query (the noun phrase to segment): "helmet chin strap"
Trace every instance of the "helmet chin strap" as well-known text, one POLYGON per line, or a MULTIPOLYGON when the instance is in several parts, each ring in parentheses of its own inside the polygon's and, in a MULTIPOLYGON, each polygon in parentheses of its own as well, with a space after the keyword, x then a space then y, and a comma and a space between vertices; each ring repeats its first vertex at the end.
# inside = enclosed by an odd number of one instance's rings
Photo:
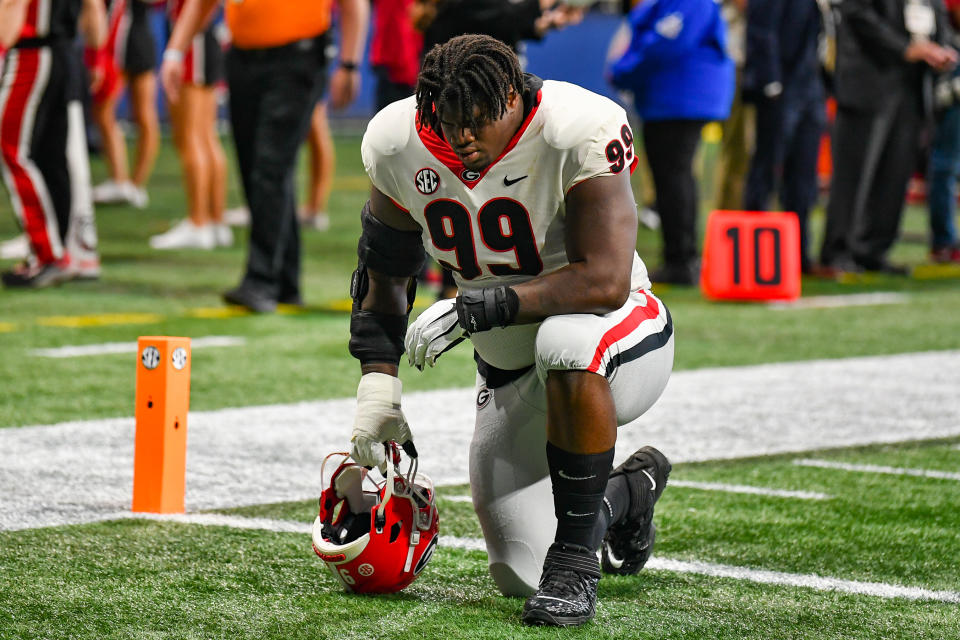
MULTIPOLYGON (((386 505, 394 495, 397 471, 393 456, 392 443, 384 443, 387 465, 386 466, 386 484, 384 488, 383 498, 377 508, 377 512, 374 522, 377 533, 382 533, 386 519, 384 514, 386 505)), ((414 482, 418 468, 418 458, 411 458, 408 471, 404 479, 405 493, 401 497, 410 501, 415 515, 418 511, 415 495, 419 495, 423 501, 428 503, 432 507, 435 498, 433 494, 426 496, 419 491, 414 482)), ((407 555, 403 569, 404 573, 411 571, 414 553, 421 537, 420 531, 421 527, 420 519, 414 516, 414 522, 411 523, 411 532, 407 555)))

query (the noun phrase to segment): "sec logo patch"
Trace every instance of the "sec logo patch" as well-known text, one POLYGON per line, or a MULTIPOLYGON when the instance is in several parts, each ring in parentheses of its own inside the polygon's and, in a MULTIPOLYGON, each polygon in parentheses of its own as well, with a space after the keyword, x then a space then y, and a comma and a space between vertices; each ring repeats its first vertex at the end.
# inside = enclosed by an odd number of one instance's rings
POLYGON ((440 183, 440 178, 435 170, 428 168, 423 168, 416 173, 415 180, 415 185, 419 192, 425 195, 429 195, 434 193, 438 190, 440 183))

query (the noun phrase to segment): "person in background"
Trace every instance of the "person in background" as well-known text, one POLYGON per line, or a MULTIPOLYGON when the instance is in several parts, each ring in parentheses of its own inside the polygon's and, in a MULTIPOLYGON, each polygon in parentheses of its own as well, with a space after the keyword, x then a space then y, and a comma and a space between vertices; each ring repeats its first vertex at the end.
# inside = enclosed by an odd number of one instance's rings
POLYGON ((441 44, 456 36, 471 33, 489 35, 507 44, 518 51, 522 40, 541 40, 551 29, 559 29, 579 22, 583 16, 583 7, 569 6, 555 0, 416 0, 413 7, 414 25, 424 33, 423 51, 428 51, 437 44, 441 44))
POLYGON ((746 60, 746 20, 747 0, 722 0, 722 15, 727 25, 727 38, 728 52, 736 67, 736 78, 734 95, 729 116, 722 124, 722 136, 715 179, 715 209, 726 210, 737 210, 743 205, 743 192, 753 147, 754 119, 753 107, 743 102, 741 92, 743 68, 746 60))
POLYGON ((897 275, 909 275, 908 267, 890 262, 887 256, 898 236, 908 183, 917 161, 920 134, 932 109, 932 71, 943 72, 956 66, 957 52, 945 45, 952 36, 941 0, 843 0, 839 7, 836 66, 834 81, 838 109, 832 146, 833 170, 825 231, 816 274, 832 279, 847 271, 871 271, 897 275))
MULTIPOLYGON (((930 260, 935 263, 960 263, 960 251, 955 220, 957 191, 956 186, 960 171, 960 67, 958 67, 939 85, 946 88, 945 100, 947 104, 940 115, 933 139, 928 167, 927 190, 930 230, 930 260)), ((960 0, 944 0, 953 29, 960 29, 960 0)))
POLYGON ((109 10, 110 32, 103 51, 96 55, 97 65, 94 73, 100 76, 99 85, 93 92, 93 117, 101 136, 103 151, 111 177, 93 188, 93 202, 100 204, 128 204, 139 209, 145 208, 149 202, 146 186, 159 150, 159 123, 156 104, 156 44, 149 22, 149 13, 154 2, 146 0, 112 0, 109 10), (124 135, 116 119, 116 111, 125 86, 129 88, 131 114, 137 130, 136 148, 132 175, 129 169, 124 135))
MULTIPOLYGON (((268 0, 248 0, 226 3, 225 17, 234 42, 227 56, 227 81, 229 89, 231 122, 244 194, 250 211, 249 245, 245 271, 239 285, 223 293, 225 302, 256 312, 273 312, 278 303, 302 305, 300 239, 296 208, 294 183, 297 154, 309 127, 311 116, 325 85, 326 51, 331 21, 330 1, 300 0, 278 3, 268 0)), ((359 91, 359 63, 366 33, 369 7, 366 0, 339 0, 340 55, 330 80, 330 103, 336 109, 351 103, 359 91)), ((176 100, 184 73, 184 52, 220 0, 186 0, 164 55, 161 76, 165 90, 176 100)))
POLYGON ((319 231, 329 230, 330 223, 328 205, 334 177, 336 159, 334 142, 328 119, 326 100, 320 100, 312 112, 310 128, 307 137, 307 144, 309 152, 309 171, 305 202, 300 211, 299 216, 302 227, 319 231))
MULTIPOLYGON (((214 33, 214 26, 211 22, 204 31, 193 38, 185 54, 183 83, 176 101, 167 96, 174 143, 180 158, 189 216, 174 225, 169 231, 149 238, 149 245, 155 249, 209 249, 231 246, 233 242, 232 230, 222 222, 226 193, 226 162, 216 127, 217 113, 216 84, 223 78, 223 51, 214 33)), ((168 9, 171 31, 182 9, 184 0, 171 0, 168 9)))
POLYGON ((628 16, 632 32, 631 42, 624 55, 612 65, 610 78, 613 86, 633 93, 635 109, 643 122, 643 142, 653 175, 663 240, 663 264, 650 275, 654 282, 688 285, 696 284, 699 277, 697 224, 698 210, 697 184, 693 172, 693 158, 700 141, 702 127, 708 121, 725 119, 729 114, 734 88, 734 65, 727 53, 725 27, 718 4, 712 0, 678 0, 667 3, 648 0, 637 3, 628 16))
POLYGON ((408 97, 414 93, 423 47, 423 34, 415 28, 412 15, 418 0, 375 0, 373 4, 371 33, 370 61, 377 80, 375 95, 375 111, 379 111, 392 102, 408 97))
POLYGON ((821 12, 816 0, 750 0, 747 12, 747 53, 743 76, 743 99, 755 105, 756 113, 755 149, 744 191, 743 208, 749 211, 764 211, 769 209, 773 195, 779 191, 779 205, 783 210, 795 213, 799 221, 801 244, 801 266, 803 273, 812 273, 809 242, 808 219, 818 195, 817 164, 821 135, 826 124, 825 95, 818 55, 821 26, 821 12))
POLYGON ((41 0, 5 0, 0 3, 0 88, 0 159, 14 211, 29 242, 29 256, 22 262, 2 273, 2 284, 9 288, 42 288, 75 279, 99 278, 100 266, 90 190, 89 166, 80 99, 82 68, 75 41, 79 27, 87 43, 96 47, 106 38, 106 19, 100 0, 50 0, 41 6, 41 0))

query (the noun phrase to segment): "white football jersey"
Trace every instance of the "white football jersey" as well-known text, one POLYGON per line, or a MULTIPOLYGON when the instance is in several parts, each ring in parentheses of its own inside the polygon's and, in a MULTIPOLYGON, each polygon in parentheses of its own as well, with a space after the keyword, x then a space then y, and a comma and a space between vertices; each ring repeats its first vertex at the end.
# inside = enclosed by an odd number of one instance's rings
MULTIPOLYGON (((429 254, 440 263, 452 269, 459 288, 476 288, 519 283, 569 264, 565 249, 565 195, 571 187, 585 180, 632 170, 638 163, 625 111, 611 100, 570 83, 545 80, 525 120, 500 157, 480 172, 465 168, 447 143, 430 129, 417 126, 415 97, 398 101, 381 110, 368 124, 361 148, 363 163, 373 185, 411 215, 422 228, 424 246, 429 254)), ((537 323, 485 331, 471 336, 476 350, 487 363, 503 369, 517 369, 532 364, 537 323)), ((651 287, 645 266, 635 254, 631 282, 632 290, 651 287)))

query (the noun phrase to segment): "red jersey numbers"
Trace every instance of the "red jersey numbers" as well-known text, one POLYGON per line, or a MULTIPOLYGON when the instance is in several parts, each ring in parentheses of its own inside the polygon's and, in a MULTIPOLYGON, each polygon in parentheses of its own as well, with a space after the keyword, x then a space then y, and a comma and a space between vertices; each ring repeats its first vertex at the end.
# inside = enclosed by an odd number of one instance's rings
POLYGON ((513 254, 511 263, 488 263, 480 264, 469 211, 459 202, 445 199, 435 200, 426 206, 424 214, 434 246, 441 251, 454 252, 456 264, 439 259, 441 265, 459 272, 463 278, 470 280, 480 276, 485 268, 490 274, 498 276, 515 275, 538 275, 543 268, 528 212, 519 202, 506 198, 494 198, 483 205, 477 215, 480 243, 494 253, 513 254))
POLYGON ((620 173, 626 166, 630 166, 632 172, 634 161, 634 140, 632 132, 627 124, 623 124, 620 130, 620 139, 611 140, 605 147, 605 153, 607 160, 611 163, 610 167, 612 172, 616 174, 620 173))

